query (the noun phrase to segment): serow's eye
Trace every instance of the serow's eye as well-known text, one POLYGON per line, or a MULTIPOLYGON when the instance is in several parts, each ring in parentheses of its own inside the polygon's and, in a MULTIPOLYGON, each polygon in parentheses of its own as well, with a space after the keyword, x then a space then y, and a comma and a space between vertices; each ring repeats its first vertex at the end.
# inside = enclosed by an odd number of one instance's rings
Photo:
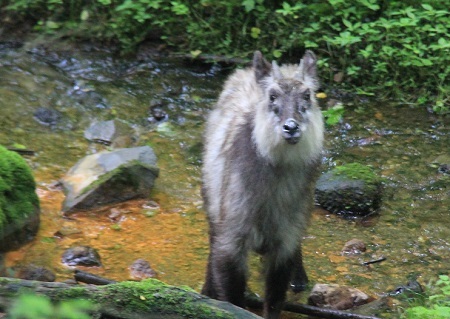
POLYGON ((275 94, 271 94, 269 97, 270 102, 272 102, 272 103, 276 100, 277 96, 275 94))
POLYGON ((308 91, 306 91, 303 96, 303 99, 306 101, 310 101, 311 97, 310 92, 308 91))

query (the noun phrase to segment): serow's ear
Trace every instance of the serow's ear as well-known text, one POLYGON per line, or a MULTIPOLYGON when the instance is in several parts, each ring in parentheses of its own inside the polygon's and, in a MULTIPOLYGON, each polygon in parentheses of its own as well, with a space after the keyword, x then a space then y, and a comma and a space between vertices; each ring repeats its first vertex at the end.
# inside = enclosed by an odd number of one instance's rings
POLYGON ((259 82, 270 74, 272 67, 270 63, 263 57, 261 52, 260 51, 256 51, 254 52, 253 61, 253 67, 255 74, 256 81, 259 82))
POLYGON ((317 76, 317 69, 316 67, 317 59, 315 55, 312 51, 308 50, 307 50, 304 55, 301 61, 301 65, 303 76, 307 77, 316 78, 317 76))

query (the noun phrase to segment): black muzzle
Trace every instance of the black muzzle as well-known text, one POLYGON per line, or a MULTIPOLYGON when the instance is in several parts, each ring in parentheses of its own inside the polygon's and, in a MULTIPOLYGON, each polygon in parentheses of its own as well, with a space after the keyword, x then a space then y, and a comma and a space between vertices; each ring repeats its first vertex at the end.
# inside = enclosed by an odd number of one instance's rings
POLYGON ((291 118, 289 118, 285 123, 283 126, 283 136, 288 143, 291 144, 296 144, 300 138, 301 134, 299 123, 295 120, 291 118))

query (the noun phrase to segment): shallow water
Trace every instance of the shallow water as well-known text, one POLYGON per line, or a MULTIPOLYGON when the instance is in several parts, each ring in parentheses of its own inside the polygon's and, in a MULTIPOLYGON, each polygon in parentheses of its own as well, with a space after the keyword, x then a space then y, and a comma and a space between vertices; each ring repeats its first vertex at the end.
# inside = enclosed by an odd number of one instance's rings
MULTIPOLYGON (((201 288, 208 250, 207 226, 200 195, 200 168, 201 136, 205 117, 218 94, 228 70, 212 65, 194 65, 178 60, 159 58, 136 60, 114 58, 107 52, 96 51, 56 52, 0 48, 0 144, 11 147, 19 144, 35 151, 35 155, 26 157, 36 176, 42 212, 42 224, 37 238, 22 249, 6 254, 6 264, 9 274, 14 275, 14 267, 29 263, 50 267, 56 274, 58 280, 71 279, 73 269, 60 263, 62 252, 73 245, 88 245, 97 249, 101 256, 104 267, 84 269, 118 281, 129 279, 128 266, 138 258, 145 258, 158 273, 158 278, 170 284, 191 286, 199 292, 201 288), (94 119, 121 119, 133 126, 138 137, 137 145, 151 145, 156 152, 161 172, 149 200, 136 200, 90 212, 78 213, 67 219, 62 218, 60 210, 64 194, 51 186, 74 164, 82 157, 108 147, 86 141, 82 134, 94 119), (41 107, 57 111, 58 116, 54 123, 44 125, 33 118, 33 113, 41 107), (169 120, 159 124, 148 121, 150 105, 160 103, 169 116, 169 120), (109 218, 112 208, 121 212, 119 220, 109 218)), ((449 156, 450 119, 432 115, 421 109, 380 101, 347 103, 343 122, 327 130, 323 170, 345 163, 356 162, 373 166, 385 179, 384 201, 378 215, 362 220, 350 220, 316 209, 304 244, 304 258, 311 283, 336 283, 356 287, 376 297, 415 277, 423 284, 450 270, 450 177, 439 172, 434 160, 441 155, 449 156), (368 251, 356 257, 341 256, 341 248, 352 238, 364 240, 368 251), (364 266, 362 262, 385 256, 385 262, 364 266)), ((253 258, 251 288, 257 292, 262 290, 257 258, 253 258)), ((305 297, 290 295, 292 301, 305 297)))

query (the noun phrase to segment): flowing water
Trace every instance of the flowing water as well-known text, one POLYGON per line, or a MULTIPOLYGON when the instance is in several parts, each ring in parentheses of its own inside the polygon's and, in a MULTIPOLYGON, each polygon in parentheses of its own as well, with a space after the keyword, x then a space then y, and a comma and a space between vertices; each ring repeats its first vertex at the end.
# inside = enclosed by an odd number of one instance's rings
MULTIPOLYGON (((88 245, 99 251, 104 266, 84 269, 117 281, 130 279, 128 267, 139 257, 149 261, 161 280, 174 285, 187 285, 199 291, 202 285, 208 250, 207 225, 200 195, 201 137, 206 115, 219 93, 228 69, 212 65, 159 57, 134 59, 116 58, 106 51, 90 50, 48 51, 41 49, 14 48, 2 45, 0 51, 0 144, 10 147, 25 147, 34 151, 34 156, 25 156, 34 173, 41 202, 41 228, 35 240, 17 251, 6 253, 5 260, 6 272, 12 276, 19 266, 31 263, 49 268, 55 272, 59 281, 72 278, 74 269, 61 264, 62 251, 74 245, 88 245), (156 152, 161 172, 149 200, 136 200, 92 211, 74 214, 71 219, 63 218, 60 212, 64 194, 53 186, 80 158, 109 147, 87 141, 82 134, 93 120, 121 119, 133 127, 138 138, 135 145, 151 145, 156 152), (168 113, 168 120, 159 123, 149 120, 151 106, 157 104, 168 113), (37 120, 35 115, 44 109, 53 115, 50 120, 37 120), (111 218, 111 210, 120 212, 119 218, 111 218)), ((357 162, 374 167, 384 179, 384 201, 378 215, 361 220, 348 220, 319 209, 315 210, 308 234, 304 240, 304 259, 311 283, 335 283, 352 286, 376 297, 416 277, 422 284, 450 271, 450 177, 438 171, 439 162, 448 163, 450 155, 450 119, 429 114, 425 110, 387 101, 346 103, 343 123, 327 129, 323 171, 344 163, 357 162), (347 257, 340 254, 345 242, 354 238, 360 239, 367 244, 367 251, 355 257, 347 257), (366 266, 362 262, 385 257, 386 261, 366 266)), ((251 259, 251 288, 261 294, 262 288, 258 259, 251 259)), ((304 301, 304 297, 289 295, 290 299, 304 301)))

